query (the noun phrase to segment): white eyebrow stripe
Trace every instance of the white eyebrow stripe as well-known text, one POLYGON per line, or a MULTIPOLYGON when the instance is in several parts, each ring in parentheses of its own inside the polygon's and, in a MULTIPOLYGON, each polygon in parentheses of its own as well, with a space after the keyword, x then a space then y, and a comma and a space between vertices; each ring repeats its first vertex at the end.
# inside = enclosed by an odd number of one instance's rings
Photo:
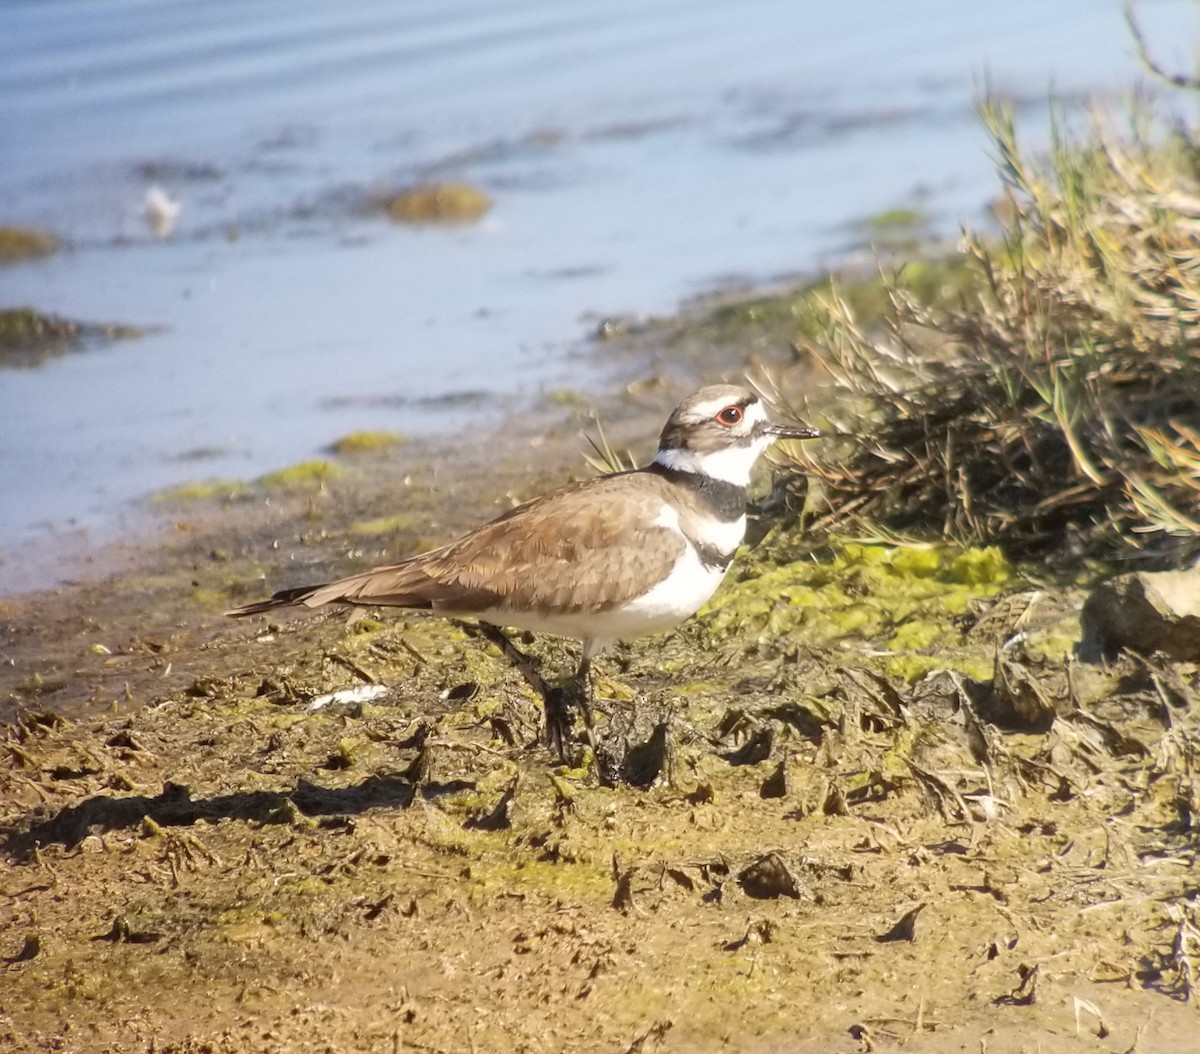
MULTIPOLYGON (((721 410, 735 403, 728 397, 712 399, 696 404, 692 409, 698 418, 713 417, 721 410)), ((759 399, 755 398, 744 406, 744 412, 747 419, 754 420, 765 419, 765 409, 759 399)))

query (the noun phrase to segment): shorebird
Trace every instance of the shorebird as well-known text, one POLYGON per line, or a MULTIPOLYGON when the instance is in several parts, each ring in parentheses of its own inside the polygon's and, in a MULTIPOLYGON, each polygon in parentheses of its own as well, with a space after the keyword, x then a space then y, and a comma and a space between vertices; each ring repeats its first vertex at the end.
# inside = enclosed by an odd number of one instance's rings
POLYGON ((144 215, 154 235, 161 240, 169 237, 182 210, 182 205, 179 201, 172 199, 164 189, 156 184, 151 186, 146 192, 143 203, 144 215))
POLYGON ((450 544, 332 582, 282 590, 268 599, 229 610, 229 616, 243 617, 292 606, 320 607, 329 604, 426 610, 455 619, 468 618, 515 663, 544 701, 548 741, 563 755, 571 724, 568 697, 562 688, 551 688, 500 627, 552 634, 581 641, 581 657, 573 682, 590 737, 590 661, 612 642, 666 631, 695 613, 716 591, 745 535, 746 491, 755 460, 776 440, 816 438, 816 429, 772 423, 758 395, 740 386, 716 385, 702 388, 679 405, 667 418, 653 462, 644 467, 571 483, 515 507, 450 544))

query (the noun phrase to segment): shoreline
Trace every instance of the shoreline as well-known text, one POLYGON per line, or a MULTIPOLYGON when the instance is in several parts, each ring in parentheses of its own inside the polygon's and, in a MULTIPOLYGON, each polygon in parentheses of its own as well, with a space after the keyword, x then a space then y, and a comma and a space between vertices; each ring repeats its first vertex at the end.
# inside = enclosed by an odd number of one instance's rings
MULTIPOLYGON (((0 597, 7 661, 0 669, 0 718, 10 721, 20 708, 37 704, 73 714, 135 663, 139 647, 165 657, 189 642, 203 648, 233 628, 218 617, 227 587, 281 589, 306 566, 315 574, 339 574, 448 541, 510 504, 563 481, 592 474, 583 459, 597 418, 611 442, 651 456, 664 413, 687 392, 661 380, 653 366, 659 333, 686 320, 686 308, 677 317, 609 342, 592 341, 581 353, 604 358, 609 381, 604 391, 557 393, 528 398, 506 412, 504 423, 449 438, 415 438, 386 453, 342 459, 335 476, 273 491, 248 491, 224 502, 210 497, 155 506, 149 498, 122 519, 136 521, 134 533, 115 523, 108 540, 81 549, 69 558, 64 581, 0 597)), ((151 682, 162 692, 184 683, 181 668, 164 657, 150 666, 171 673, 156 684, 145 669, 122 688, 127 694, 151 682)), ((57 537, 38 544, 47 561, 57 552, 57 537)))

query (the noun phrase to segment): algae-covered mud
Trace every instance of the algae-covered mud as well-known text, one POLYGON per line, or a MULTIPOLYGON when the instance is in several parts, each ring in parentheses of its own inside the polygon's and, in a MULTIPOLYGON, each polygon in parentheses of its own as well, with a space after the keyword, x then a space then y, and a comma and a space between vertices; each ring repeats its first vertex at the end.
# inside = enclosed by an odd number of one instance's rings
MULTIPOLYGON (((435 544, 503 507, 578 469, 543 449, 536 477, 498 443, 487 473, 462 464, 452 484, 418 448, 335 473, 305 465, 279 479, 177 503, 177 538, 131 574, 65 595, 10 603, 5 609, 7 717, 0 768, 0 958, 5 961, 0 1046, 16 1051, 764 1050, 1182 1050, 1194 1031, 1195 889, 1195 670, 1138 660, 1105 671, 1072 662, 1079 594, 1033 584, 996 551, 833 538, 815 547, 767 484, 754 538, 708 609, 674 633, 623 646, 597 664, 597 749, 579 769, 562 769, 540 744, 540 707, 500 655, 448 622, 416 616, 222 624, 220 609, 281 586, 435 544)), ((613 436, 645 435, 667 391, 613 403, 613 436)), ((573 667, 572 647, 545 637, 529 645, 551 674, 573 667)), ((571 450, 579 411, 553 400, 552 446, 571 450)))
POLYGON ((0 368, 28 368, 42 365, 47 361, 72 352, 118 340, 133 339, 144 335, 146 331, 130 325, 84 323, 44 313, 29 307, 0 309, 0 368))
POLYGON ((37 229, 0 225, 0 265, 10 264, 46 256, 56 252, 59 247, 58 238, 51 232, 37 229))
POLYGON ((418 224, 458 224, 475 222, 488 212, 492 204, 487 194, 470 184, 450 183, 410 187, 381 198, 378 205, 395 222, 418 224))

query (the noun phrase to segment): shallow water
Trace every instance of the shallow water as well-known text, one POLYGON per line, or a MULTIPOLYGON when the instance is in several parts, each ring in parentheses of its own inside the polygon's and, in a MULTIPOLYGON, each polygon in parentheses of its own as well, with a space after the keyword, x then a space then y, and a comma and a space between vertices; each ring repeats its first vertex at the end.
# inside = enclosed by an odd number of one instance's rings
MULTIPOLYGON (((133 500, 183 479, 252 475, 314 455, 338 436, 357 429, 454 430, 528 402, 547 389, 593 385, 603 364, 578 352, 601 316, 669 312, 681 299, 733 282, 760 282, 821 268, 864 241, 855 221, 895 206, 918 205, 941 234, 980 220, 995 180, 972 105, 984 81, 1024 102, 1034 140, 1050 86, 1062 97, 1120 92, 1137 70, 1118 5, 1094 0, 1013 0, 1007 4, 817 0, 576 3, 419 0, 330 5, 309 0, 92 0, 7 0, 0 8, 0 221, 59 230, 69 248, 44 262, 0 269, 0 307, 25 304, 73 318, 157 327, 144 338, 62 357, 33 370, 0 372, 0 592, 45 583, 54 568, 28 569, 21 554, 31 538, 105 536, 133 500), (406 228, 362 211, 363 201, 383 189, 426 178, 469 180, 492 194, 496 208, 473 227, 406 228), (144 195, 158 185, 183 207, 170 238, 156 239, 143 216, 144 195)), ((1187 0, 1160 0, 1141 11, 1161 58, 1188 70, 1196 25, 1187 0)))

